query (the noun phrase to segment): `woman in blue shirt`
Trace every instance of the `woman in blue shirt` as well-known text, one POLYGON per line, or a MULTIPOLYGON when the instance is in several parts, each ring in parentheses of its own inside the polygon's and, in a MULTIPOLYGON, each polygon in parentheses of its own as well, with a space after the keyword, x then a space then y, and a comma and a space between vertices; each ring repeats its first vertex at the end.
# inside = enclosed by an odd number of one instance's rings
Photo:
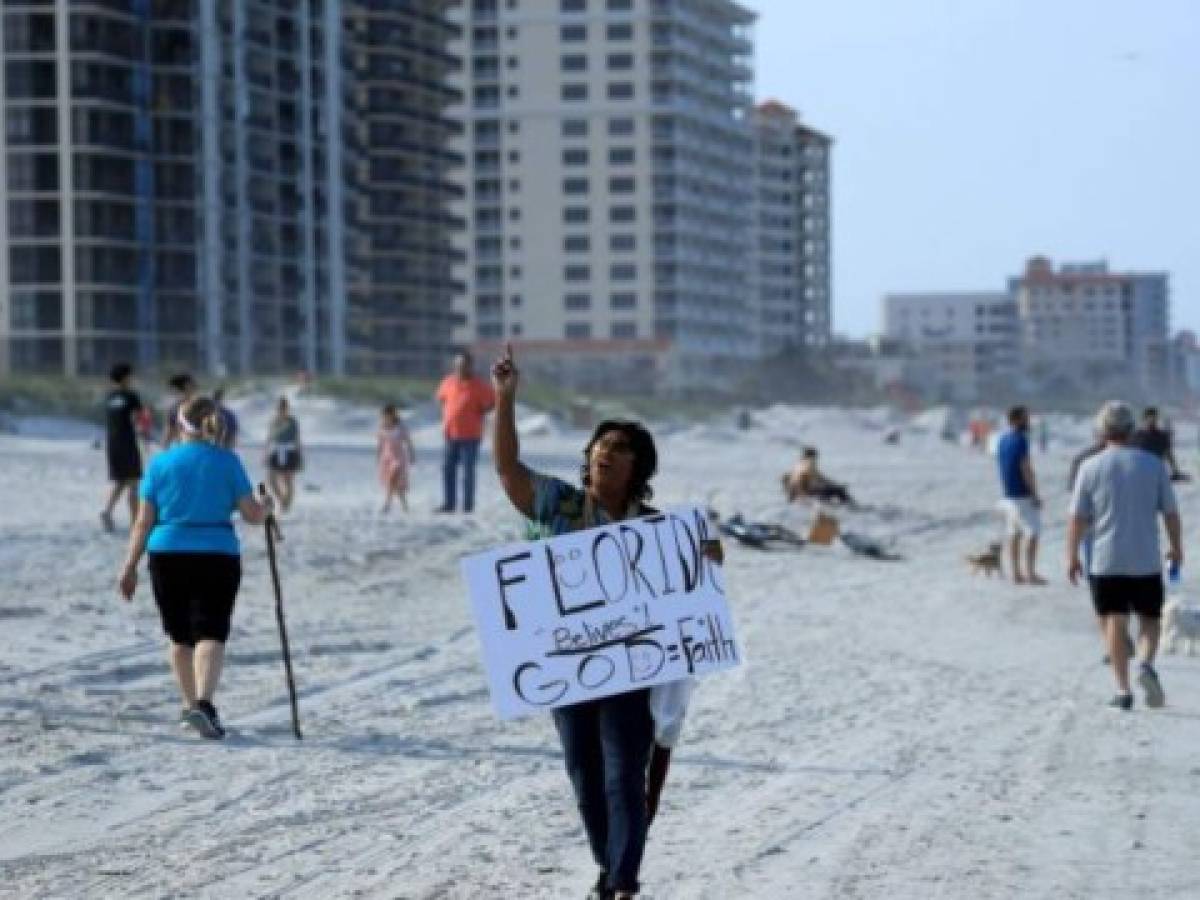
POLYGON ((141 503, 119 579, 119 590, 127 601, 132 599, 137 586, 137 566, 144 551, 148 553, 153 592, 171 648, 171 665, 186 706, 180 720, 208 738, 221 738, 225 734, 212 700, 220 677, 233 607, 241 577, 240 546, 230 518, 236 509, 247 523, 262 523, 270 507, 255 500, 252 485, 237 455, 219 446, 221 427, 220 410, 209 397, 197 396, 181 404, 175 424, 182 441, 152 459, 138 490, 141 503))

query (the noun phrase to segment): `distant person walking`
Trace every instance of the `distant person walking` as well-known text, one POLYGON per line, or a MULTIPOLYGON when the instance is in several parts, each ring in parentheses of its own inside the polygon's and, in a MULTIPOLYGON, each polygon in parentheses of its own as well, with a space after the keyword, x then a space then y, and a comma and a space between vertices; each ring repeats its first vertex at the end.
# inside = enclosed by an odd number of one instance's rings
MULTIPOLYGON (((1074 494, 1079 472, 1084 462, 1104 451, 1107 445, 1102 434, 1098 430, 1094 435, 1093 442, 1073 457, 1069 467, 1067 488, 1069 496, 1074 494)), ((1083 572, 1089 572, 1093 549, 1093 535, 1090 526, 1082 535, 1080 545, 1080 562, 1083 572)), ((1103 647, 1107 650, 1108 643, 1107 624, 1104 616, 1097 614, 1097 622, 1103 647)), ((1132 642, 1126 633, 1124 640, 1128 651, 1131 655, 1133 651, 1132 642)), ((1112 661, 1106 651, 1102 662, 1108 666, 1112 661)))
POLYGON ((213 400, 218 409, 221 425, 221 431, 218 441, 220 446, 226 449, 232 450, 236 449, 237 438, 239 429, 239 422, 236 415, 224 403, 224 397, 225 391, 224 387, 220 387, 213 391, 213 400))
POLYGON ((408 511, 407 498, 410 465, 415 464, 416 452, 409 432, 395 404, 386 404, 381 411, 380 429, 377 435, 377 461, 379 478, 385 492, 385 497, 381 512, 386 513, 390 511, 393 496, 398 498, 404 512, 408 511))
POLYGON ((131 526, 136 518, 138 504, 137 491, 138 482, 142 475, 142 460, 137 431, 137 420, 143 408, 140 396, 131 389, 133 370, 128 363, 118 363, 112 367, 109 377, 114 386, 105 399, 106 423, 106 456, 109 480, 113 483, 100 517, 104 529, 111 533, 115 527, 112 513, 122 493, 127 495, 131 526))
POLYGON ((1067 544, 1068 577, 1074 585, 1084 570, 1078 555, 1084 534, 1091 528, 1094 546, 1088 571, 1095 612, 1105 620, 1109 656, 1119 691, 1109 705, 1127 711, 1133 704, 1128 671, 1129 655, 1126 640, 1129 614, 1136 614, 1139 622, 1138 650, 1141 658, 1138 681, 1144 691, 1147 707, 1162 707, 1166 698, 1153 664, 1158 643, 1164 590, 1157 518, 1162 515, 1170 544, 1166 559, 1182 564, 1181 525, 1177 504, 1166 468, 1152 455, 1129 444, 1134 430, 1134 416, 1125 404, 1109 403, 1101 409, 1097 423, 1106 443, 1104 451, 1081 464, 1071 502, 1067 544))
POLYGON ((1173 451, 1171 431, 1159 427, 1157 407, 1148 407, 1143 411, 1142 427, 1135 432, 1130 440, 1131 445, 1155 456, 1164 462, 1168 468, 1170 476, 1173 480, 1180 480, 1182 476, 1176 462, 1173 451))
POLYGON ((1011 564, 1015 583, 1046 584, 1036 571, 1038 543, 1041 527, 1040 508, 1041 504, 1032 467, 1028 437, 1030 422, 1028 408, 1016 405, 1008 411, 1009 428, 999 439, 996 452, 1003 495, 1002 505, 1005 514, 1011 564), (1024 575, 1022 570, 1021 542, 1023 536, 1026 542, 1024 575))
POLYGON ((152 589, 165 632, 171 642, 170 661, 185 707, 179 720, 208 738, 220 739, 225 733, 213 701, 222 669, 234 603, 241 579, 240 546, 230 518, 237 509, 246 523, 259 524, 270 507, 255 501, 251 484, 237 455, 216 445, 220 424, 217 406, 207 397, 195 396, 178 411, 179 442, 152 460, 140 485, 141 505, 118 580, 119 591, 128 602, 136 593, 138 562, 148 550, 152 589))
POLYGON ((179 373, 168 380, 168 385, 177 397, 168 408, 163 434, 162 446, 165 450, 180 440, 181 436, 179 425, 179 411, 186 402, 197 394, 197 385, 193 377, 187 373, 179 373))
POLYGON ((443 502, 436 512, 447 513, 456 510, 458 470, 461 465, 463 471, 463 510, 470 514, 474 507, 475 475, 479 448, 482 438, 485 418, 495 405, 495 393, 491 385, 474 375, 472 358, 469 352, 461 351, 455 357, 453 372, 442 380, 436 392, 436 398, 441 407, 444 438, 443 485, 443 502))
POLYGON ((269 472, 268 481, 272 493, 280 505, 283 512, 287 512, 293 503, 295 491, 294 484, 295 474, 303 468, 303 450, 298 422, 291 413, 289 402, 285 396, 280 396, 277 402, 276 412, 269 424, 264 451, 264 460, 269 472))

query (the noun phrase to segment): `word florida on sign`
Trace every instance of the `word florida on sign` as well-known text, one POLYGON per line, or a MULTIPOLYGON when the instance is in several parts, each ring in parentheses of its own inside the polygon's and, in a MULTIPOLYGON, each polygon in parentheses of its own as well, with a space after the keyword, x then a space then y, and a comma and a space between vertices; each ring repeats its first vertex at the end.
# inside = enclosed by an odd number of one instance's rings
POLYGON ((505 547, 464 558, 462 564, 480 634, 492 701, 500 716, 508 718, 730 668, 740 662, 741 652, 735 637, 719 567, 703 556, 702 542, 710 539, 707 520, 698 509, 684 508, 563 535, 546 540, 505 547))

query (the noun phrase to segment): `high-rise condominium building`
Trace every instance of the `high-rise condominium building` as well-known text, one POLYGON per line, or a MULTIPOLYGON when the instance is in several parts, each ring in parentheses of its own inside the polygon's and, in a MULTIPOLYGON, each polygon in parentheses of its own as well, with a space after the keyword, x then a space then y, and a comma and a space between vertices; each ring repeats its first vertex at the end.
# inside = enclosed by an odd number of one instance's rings
POLYGON ((595 382, 633 387, 664 383, 683 387, 712 381, 754 354, 752 223, 754 144, 750 122, 753 13, 731 0, 467 0, 454 5, 462 36, 466 185, 463 280, 467 286, 460 339, 481 346, 507 339, 518 343, 525 360, 576 384, 595 382))
POLYGON ((1168 276, 1165 272, 1110 272, 1107 262, 1063 263, 1056 271, 1050 259, 1035 256, 1028 261, 1023 275, 1010 280, 1010 290, 1016 302, 1021 325, 1021 342, 1024 362, 1033 375, 1044 378, 1064 377, 1092 385, 1102 378, 1130 382, 1146 389, 1157 389, 1168 382, 1169 303, 1168 276))
POLYGON ((429 372, 450 346, 452 281, 447 144, 452 128, 443 111, 453 95, 442 83, 454 61, 445 51, 452 29, 443 14, 446 0, 385 4, 349 0, 133 0, 100 3, 6 0, 0 20, 0 98, 5 124, 0 140, 5 172, 0 218, 0 370, 98 373, 120 358, 148 367, 192 366, 218 374, 283 371, 356 372, 429 372))
POLYGON ((760 104, 754 111, 757 153, 756 180, 757 335, 760 354, 768 356, 827 346, 831 337, 830 204, 830 137, 799 122, 796 111, 775 100, 760 104))

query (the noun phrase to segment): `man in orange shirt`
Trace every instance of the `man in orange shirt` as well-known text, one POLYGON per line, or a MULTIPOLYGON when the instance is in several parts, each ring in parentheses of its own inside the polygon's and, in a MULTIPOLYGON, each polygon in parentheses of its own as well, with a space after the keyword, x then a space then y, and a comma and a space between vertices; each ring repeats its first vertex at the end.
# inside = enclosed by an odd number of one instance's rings
POLYGON ((453 512, 456 506, 457 472, 460 463, 464 469, 463 488, 464 512, 472 512, 474 502, 475 471, 485 415, 495 406, 495 397, 492 385, 473 375, 472 358, 468 352, 462 351, 455 356, 454 372, 443 379, 436 393, 436 398, 441 406, 445 444, 443 470, 444 503, 436 512, 453 512))

